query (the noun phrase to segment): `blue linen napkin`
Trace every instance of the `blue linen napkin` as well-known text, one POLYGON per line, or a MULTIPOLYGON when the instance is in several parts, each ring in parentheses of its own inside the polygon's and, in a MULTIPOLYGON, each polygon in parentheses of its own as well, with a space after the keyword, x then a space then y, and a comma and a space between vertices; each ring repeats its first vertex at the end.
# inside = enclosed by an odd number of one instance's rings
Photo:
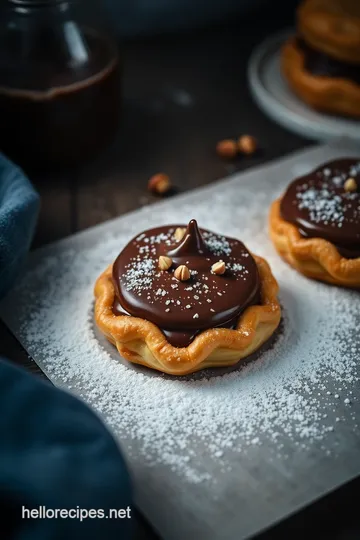
POLYGON ((98 540, 103 538, 107 540, 129 540, 132 529, 132 493, 128 471, 115 441, 99 419, 85 404, 71 395, 11 364, 0 357, 0 485, 0 504, 1 538, 10 538, 14 540, 98 540))
MULTIPOLYGON (((15 540, 65 540, 73 538, 91 540, 102 538, 109 540, 129 539, 131 530, 131 511, 129 520, 127 509, 131 507, 132 491, 129 473, 120 451, 110 433, 91 409, 78 399, 46 382, 42 381, 0 357, 0 506, 1 538, 11 538, 15 540), (41 507, 50 511, 72 510, 72 514, 67 517, 35 517, 29 514, 32 510, 40 512, 41 507), (76 512, 94 511, 81 521, 76 512), (118 512, 118 516, 111 519, 106 517, 110 509, 118 512), (97 510, 103 511, 104 515, 94 514, 97 510)), ((14 284, 23 267, 33 237, 40 204, 39 196, 23 172, 0 153, 0 300, 14 284)))
POLYGON ((0 153, 0 300, 13 285, 25 261, 34 233, 40 205, 39 196, 23 172, 3 155, 0 153))

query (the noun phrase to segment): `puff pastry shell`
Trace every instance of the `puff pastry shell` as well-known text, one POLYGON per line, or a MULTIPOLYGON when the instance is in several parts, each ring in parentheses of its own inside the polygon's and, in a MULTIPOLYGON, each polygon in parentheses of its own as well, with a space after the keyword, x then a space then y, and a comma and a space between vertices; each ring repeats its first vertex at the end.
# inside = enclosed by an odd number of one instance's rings
POLYGON ((121 356, 133 363, 140 364, 165 373, 175 375, 184 375, 209 367, 234 365, 241 359, 246 357, 259 348, 274 332, 279 324, 281 316, 281 309, 277 298, 278 286, 267 262, 260 257, 253 255, 257 265, 261 282, 261 304, 248 307, 240 316, 236 329, 219 328, 205 330, 196 337, 189 346, 182 348, 177 348, 171 345, 158 327, 154 324, 145 319, 129 316, 114 315, 112 309, 115 292, 112 280, 112 264, 98 278, 95 285, 95 320, 97 325, 110 342, 116 346, 121 356))
POLYGON ((302 51, 297 48, 295 38, 292 38, 283 46, 281 60, 281 67, 283 74, 289 85, 298 97, 313 108, 322 111, 353 117, 360 116, 360 86, 354 82, 341 78, 313 75, 304 69, 304 57, 302 51))
POLYGON ((352 259, 347 259, 341 256, 335 246, 329 241, 319 238, 303 238, 296 226, 282 219, 280 211, 280 207, 281 197, 272 203, 269 218, 269 230, 270 236, 279 254, 285 260, 294 268, 307 277, 337 285, 354 288, 360 287, 360 258, 352 259))

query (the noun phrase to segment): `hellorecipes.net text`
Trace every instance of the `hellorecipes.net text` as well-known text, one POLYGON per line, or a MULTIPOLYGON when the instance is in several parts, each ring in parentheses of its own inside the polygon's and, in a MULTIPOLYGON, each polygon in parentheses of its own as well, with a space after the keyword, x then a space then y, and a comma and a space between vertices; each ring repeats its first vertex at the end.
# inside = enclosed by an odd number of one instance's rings
POLYGON ((45 506, 40 506, 36 508, 27 508, 22 505, 22 519, 77 519, 81 521, 88 519, 131 519, 131 509, 128 505, 126 508, 103 510, 105 509, 87 509, 78 507, 69 509, 58 509, 48 508, 45 506))

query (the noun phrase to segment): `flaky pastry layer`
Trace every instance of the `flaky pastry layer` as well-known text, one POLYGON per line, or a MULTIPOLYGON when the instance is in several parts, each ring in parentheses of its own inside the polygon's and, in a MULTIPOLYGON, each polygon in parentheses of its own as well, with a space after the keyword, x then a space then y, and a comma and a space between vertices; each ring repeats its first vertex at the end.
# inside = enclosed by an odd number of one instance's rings
POLYGON ((298 228, 294 225, 281 218, 280 207, 281 197, 272 203, 269 218, 269 230, 270 236, 279 254, 294 268, 307 277, 337 285, 354 288, 360 287, 360 258, 352 259, 347 259, 341 256, 335 246, 329 241, 319 238, 305 238, 301 236, 298 228))
POLYGON ((298 32, 313 48, 341 61, 352 63, 360 63, 360 4, 359 0, 303 0, 300 4, 297 10, 297 28, 298 32))
POLYGON ((285 44, 282 49, 281 62, 281 67, 283 75, 291 88, 298 97, 313 108, 322 111, 348 116, 355 117, 360 116, 360 85, 346 79, 332 77, 312 75, 304 67, 304 56, 302 51, 297 47, 295 38, 291 38, 285 44))
POLYGON ((95 320, 98 327, 108 340, 116 346, 121 356, 133 363, 140 364, 165 373, 175 375, 184 375, 209 367, 229 366, 248 356, 259 348, 274 332, 279 324, 281 316, 281 309, 277 299, 278 285, 267 262, 260 257, 253 255, 257 265, 261 282, 261 304, 248 307, 240 316, 236 329, 221 328, 205 330, 196 337, 189 346, 181 348, 174 347, 168 341, 160 329, 154 324, 144 319, 135 317, 114 315, 112 309, 115 296, 114 286, 112 282, 112 264, 97 279, 94 290, 95 296, 95 320))

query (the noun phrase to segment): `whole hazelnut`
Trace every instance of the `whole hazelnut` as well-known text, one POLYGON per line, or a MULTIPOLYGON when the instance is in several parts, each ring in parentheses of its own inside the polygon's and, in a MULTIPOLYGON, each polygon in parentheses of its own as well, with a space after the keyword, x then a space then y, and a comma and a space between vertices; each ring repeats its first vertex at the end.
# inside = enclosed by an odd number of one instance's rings
POLYGON ((184 236, 185 232, 186 232, 186 228, 178 227, 175 231, 174 236, 177 241, 180 242, 184 236))
POLYGON ((165 271, 169 269, 172 266, 173 262, 171 258, 167 256, 160 256, 158 260, 158 265, 159 269, 165 271))
POLYGON ((148 186, 149 191, 153 192, 154 193, 162 195, 168 192, 171 188, 171 183, 170 179, 168 175, 164 173, 159 173, 154 175, 149 179, 148 186))
POLYGON ((177 267, 174 273, 174 277, 180 281, 186 281, 190 279, 191 275, 189 270, 187 266, 185 265, 179 265, 181 266, 177 267))
POLYGON ((211 270, 214 274, 218 275, 222 275, 224 274, 226 270, 226 266, 224 261, 220 260, 212 265, 211 270))
POLYGON ((358 186, 354 178, 348 178, 345 183, 344 186, 345 191, 348 192, 352 192, 356 191, 358 186))
POLYGON ((219 141, 216 146, 216 151, 219 156, 223 158, 234 158, 237 154, 237 150, 238 152, 236 141, 229 139, 224 139, 226 140, 219 141))
POLYGON ((238 148, 239 152, 244 153, 242 154, 250 155, 254 153, 257 149, 257 142, 256 140, 253 136, 249 135, 242 135, 238 140, 238 148))

